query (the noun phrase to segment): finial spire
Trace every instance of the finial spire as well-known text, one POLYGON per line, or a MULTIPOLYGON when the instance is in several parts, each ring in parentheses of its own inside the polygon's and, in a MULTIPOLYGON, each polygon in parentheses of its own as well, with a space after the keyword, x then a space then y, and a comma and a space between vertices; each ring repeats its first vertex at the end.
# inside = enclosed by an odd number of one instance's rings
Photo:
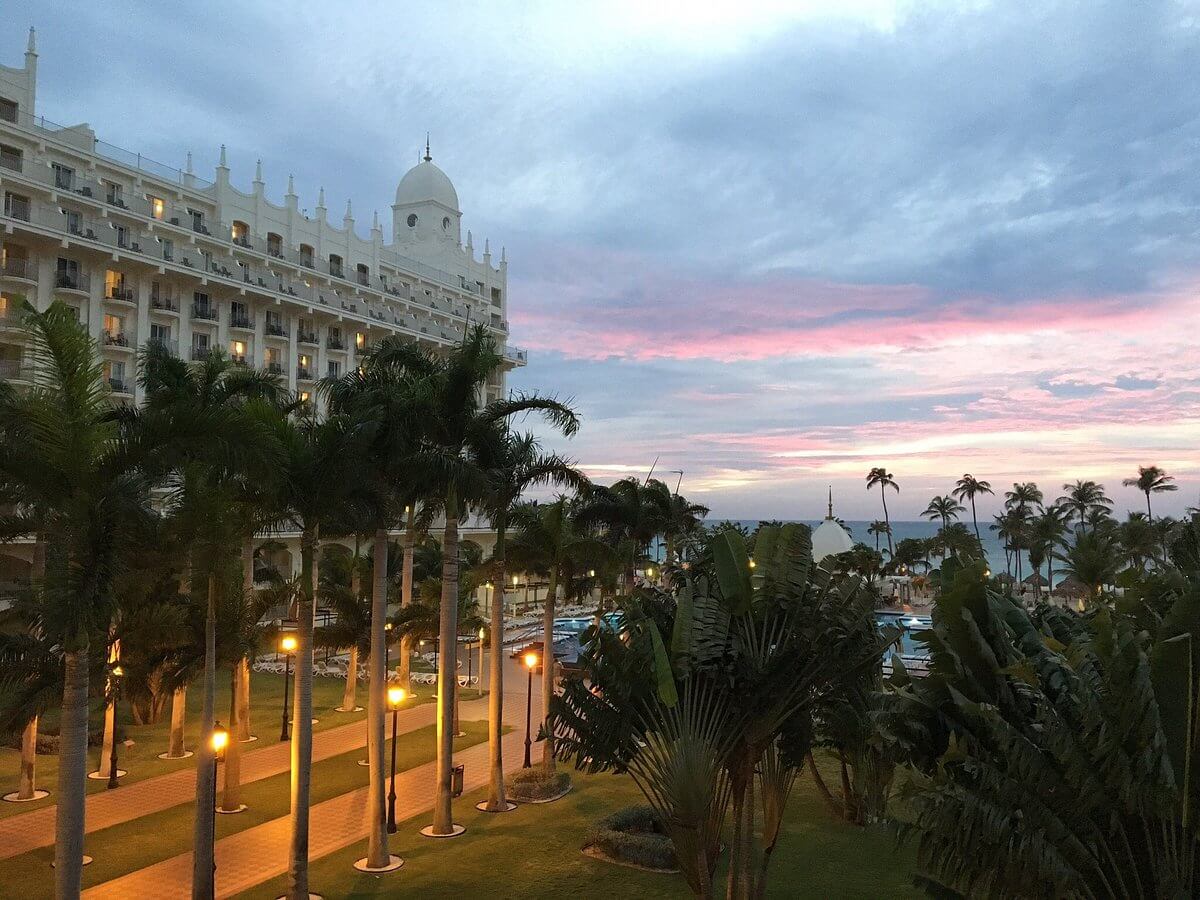
POLYGON ((319 190, 318 203, 318 208, 324 208, 325 204, 325 199, 324 190, 322 186, 319 190))
POLYGON ((293 174, 289 173, 288 180, 287 194, 294 195, 294 178, 293 174))
POLYGON ((373 220, 372 229, 376 230, 380 229, 379 215, 378 210, 375 210, 373 214, 373 220))
POLYGON ((186 169, 185 167, 186 174, 193 174, 193 169, 192 152, 188 151, 186 155, 186 169))
POLYGON ((351 200, 348 198, 346 206, 345 218, 352 218, 352 211, 351 200))
POLYGON ((827 518, 831 520, 833 519, 832 494, 832 487, 830 484, 829 488, 828 503, 828 511, 827 518))
POLYGON ((428 162, 432 160, 430 149, 430 145, 429 132, 427 132, 426 150, 425 151, 424 161, 428 162))
POLYGON ((220 144, 219 167, 226 168, 227 166, 226 144, 220 144))
POLYGON ((255 182, 263 182, 262 160, 258 159, 256 163, 256 169, 255 182))
POLYGON ((34 27, 30 27, 26 53, 36 55, 36 32, 34 27))

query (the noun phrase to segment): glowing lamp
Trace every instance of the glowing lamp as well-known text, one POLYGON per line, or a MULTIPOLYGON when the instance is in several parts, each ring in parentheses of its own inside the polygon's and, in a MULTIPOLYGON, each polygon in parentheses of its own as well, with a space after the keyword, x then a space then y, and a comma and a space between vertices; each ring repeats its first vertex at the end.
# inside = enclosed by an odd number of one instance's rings
POLYGON ((531 670, 537 666, 539 659, 538 655, 534 652, 527 652, 523 658, 525 665, 531 670))
POLYGON ((219 754, 224 751, 228 743, 229 735, 228 730, 218 722, 214 727, 211 737, 211 745, 214 753, 219 754))
POLYGON ((293 636, 284 636, 281 640, 280 644, 281 648, 284 652, 289 654, 295 651, 298 645, 297 639, 293 636))
POLYGON ((406 699, 406 692, 404 688, 400 687, 389 687, 387 691, 387 696, 389 704, 394 708, 399 706, 406 699))

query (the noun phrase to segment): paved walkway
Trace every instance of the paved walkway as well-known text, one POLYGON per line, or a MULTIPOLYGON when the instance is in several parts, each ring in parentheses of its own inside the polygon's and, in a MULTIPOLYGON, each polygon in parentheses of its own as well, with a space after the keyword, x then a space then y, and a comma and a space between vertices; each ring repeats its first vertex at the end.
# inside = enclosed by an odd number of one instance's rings
MULTIPOLYGON (((286 872, 290 834, 290 816, 284 816, 220 840, 216 845, 217 896, 230 897, 286 872)), ((368 789, 362 788, 311 807, 309 856, 311 861, 337 851, 368 836, 367 801, 368 789)), ((152 897, 161 900, 190 897, 193 856, 189 852, 88 889, 82 896, 91 900, 123 900, 152 897)), ((430 762, 397 776, 397 820, 405 820, 433 807, 436 763, 430 762)), ((488 747, 486 742, 455 754, 455 763, 464 765, 464 793, 468 793, 488 783, 488 747)), ((511 767, 519 767, 523 749, 524 731, 514 730, 504 737, 503 752, 511 767)), ((403 856, 405 846, 428 839, 406 830, 390 837, 390 851, 403 856)), ((312 884, 313 891, 320 891, 322 885, 312 884)))
MULTIPOLYGON (((194 801, 196 771, 194 757, 178 771, 137 782, 115 790, 89 794, 86 801, 86 832, 90 833, 194 801)), ((33 811, 0 819, 0 860, 55 843, 56 804, 33 811)), ((290 743, 282 742, 256 750, 253 743, 246 744, 242 759, 242 782, 246 784, 290 771, 290 743)), ((313 762, 320 761, 366 745, 366 721, 361 718, 346 725, 315 732, 313 738, 313 762)), ((436 703, 423 703, 399 714, 400 730, 406 733, 435 723, 436 703)), ((463 718, 470 720, 487 718, 486 699, 463 703, 463 718)))

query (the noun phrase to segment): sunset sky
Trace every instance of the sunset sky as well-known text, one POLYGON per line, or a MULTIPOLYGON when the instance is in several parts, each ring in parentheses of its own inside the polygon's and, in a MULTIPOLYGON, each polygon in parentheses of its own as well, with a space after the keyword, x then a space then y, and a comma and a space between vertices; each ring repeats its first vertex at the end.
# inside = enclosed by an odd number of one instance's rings
POLYGON ((894 518, 911 518, 966 471, 1002 489, 1014 480, 1037 480, 1053 499, 1068 478, 1103 480, 1121 513, 1144 503, 1119 482, 1151 462, 1176 475, 1182 489, 1157 500, 1158 510, 1179 515, 1200 497, 1200 4, 1185 2, 677 2, 416 4, 244 2, 239 4, 7 3, 0 62, 19 66, 28 24, 39 28, 39 113, 66 125, 87 119, 103 139, 177 166, 191 149, 199 174, 209 175, 224 142, 235 185, 246 187, 261 156, 269 196, 278 201, 292 172, 302 207, 314 207, 320 186, 337 221, 349 197, 364 233, 376 208, 387 223, 395 186, 431 133, 433 158, 454 181, 477 248, 508 249, 512 343, 530 349, 530 364, 509 383, 575 399, 585 424, 573 442, 553 441, 598 479, 683 469, 683 491, 725 517, 820 517, 828 483, 845 518, 876 517, 879 497, 862 486, 868 468, 884 464, 903 488, 890 502, 894 518))

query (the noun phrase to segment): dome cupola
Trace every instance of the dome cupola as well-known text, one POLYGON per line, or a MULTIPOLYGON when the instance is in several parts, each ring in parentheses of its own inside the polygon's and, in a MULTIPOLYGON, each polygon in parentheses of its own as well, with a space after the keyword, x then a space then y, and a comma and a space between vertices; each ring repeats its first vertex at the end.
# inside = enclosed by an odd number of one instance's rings
POLYGON ((461 243, 460 229, 461 214, 457 192, 447 175, 432 162, 428 138, 424 157, 403 176, 397 188, 393 214, 393 233, 396 243, 434 242, 443 241, 461 243))
POLYGON ((832 492, 830 487, 829 501, 827 516, 814 532, 812 538, 812 555, 814 563, 818 563, 828 556, 833 556, 850 551, 855 546, 851 537, 838 521, 833 517, 832 502, 832 492))

